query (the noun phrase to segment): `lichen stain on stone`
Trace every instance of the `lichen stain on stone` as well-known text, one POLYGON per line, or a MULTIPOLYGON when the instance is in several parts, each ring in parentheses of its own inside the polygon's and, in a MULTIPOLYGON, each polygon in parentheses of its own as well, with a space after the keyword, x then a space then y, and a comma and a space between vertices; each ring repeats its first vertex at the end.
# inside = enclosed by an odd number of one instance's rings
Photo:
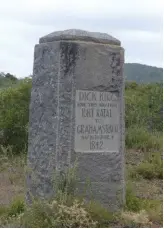
POLYGON ((72 70, 73 70, 74 66, 75 66, 78 50, 78 45, 75 43, 65 42, 61 42, 60 45, 61 52, 61 56, 63 60, 64 64, 64 73, 65 75, 72 70))

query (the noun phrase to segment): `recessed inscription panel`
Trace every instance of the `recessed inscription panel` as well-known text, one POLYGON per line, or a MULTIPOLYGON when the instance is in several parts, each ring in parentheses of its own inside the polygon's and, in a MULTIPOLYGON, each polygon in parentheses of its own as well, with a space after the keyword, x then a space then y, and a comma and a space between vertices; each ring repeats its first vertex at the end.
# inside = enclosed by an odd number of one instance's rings
POLYGON ((119 133, 120 135, 119 127, 120 129, 119 121, 120 117, 119 110, 119 101, 117 93, 106 92, 92 91, 76 90, 76 109, 75 113, 76 117, 75 138, 75 152, 119 152, 119 133))

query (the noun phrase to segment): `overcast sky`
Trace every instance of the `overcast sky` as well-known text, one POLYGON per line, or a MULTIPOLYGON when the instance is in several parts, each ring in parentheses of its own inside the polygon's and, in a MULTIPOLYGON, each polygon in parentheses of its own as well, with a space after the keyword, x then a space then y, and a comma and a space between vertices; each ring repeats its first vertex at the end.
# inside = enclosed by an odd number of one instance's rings
POLYGON ((162 51, 163 47, 162 30, 162 16, 163 0, 43 0, 0 0, 0 72, 9 72, 19 77, 23 77, 32 74, 34 45, 38 43, 40 37, 58 30, 73 29, 80 29, 97 32, 106 32, 122 41, 122 45, 125 49, 125 61, 128 62, 140 63, 160 67, 162 66, 162 51))

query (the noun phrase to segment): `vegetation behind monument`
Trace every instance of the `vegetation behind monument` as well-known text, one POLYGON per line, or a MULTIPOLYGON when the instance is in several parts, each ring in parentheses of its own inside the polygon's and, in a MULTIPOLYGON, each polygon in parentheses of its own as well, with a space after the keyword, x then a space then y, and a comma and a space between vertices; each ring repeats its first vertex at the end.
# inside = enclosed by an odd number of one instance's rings
MULTIPOLYGON (((152 144, 152 134, 158 141, 162 138, 159 138, 160 132, 162 132, 163 112, 163 89, 161 83, 142 84, 138 84, 135 82, 126 82, 125 91, 125 106, 126 142, 126 147, 131 148, 135 147, 137 148, 150 147, 145 144, 152 144)), ((31 87, 31 78, 26 78, 16 83, 15 80, 11 85, 0 90, 0 141, 2 145, 7 146, 9 145, 13 147, 13 151, 16 155, 23 151, 27 148, 28 127, 29 111, 30 93, 31 87)), ((158 149, 158 143, 155 147, 158 149)))

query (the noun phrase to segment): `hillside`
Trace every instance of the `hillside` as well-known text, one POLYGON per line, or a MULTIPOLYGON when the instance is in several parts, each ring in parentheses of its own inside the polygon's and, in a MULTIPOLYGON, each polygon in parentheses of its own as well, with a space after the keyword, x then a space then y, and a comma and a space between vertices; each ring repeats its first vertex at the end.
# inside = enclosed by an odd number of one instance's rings
POLYGON ((163 69, 161 68, 153 67, 151 66, 134 63, 126 63, 124 67, 124 74, 126 78, 126 80, 131 81, 136 81, 138 83, 146 83, 161 82, 163 79, 163 69))
MULTIPOLYGON (((139 64, 135 63, 125 63, 124 70, 124 76, 125 74, 126 81, 134 81, 138 83, 146 83, 161 82, 163 79, 163 69, 146 65, 139 64)), ((4 73, 0 73, 0 88, 3 88, 8 87, 8 86, 17 84, 20 80, 19 81, 16 77, 9 73, 5 74, 4 73)))

